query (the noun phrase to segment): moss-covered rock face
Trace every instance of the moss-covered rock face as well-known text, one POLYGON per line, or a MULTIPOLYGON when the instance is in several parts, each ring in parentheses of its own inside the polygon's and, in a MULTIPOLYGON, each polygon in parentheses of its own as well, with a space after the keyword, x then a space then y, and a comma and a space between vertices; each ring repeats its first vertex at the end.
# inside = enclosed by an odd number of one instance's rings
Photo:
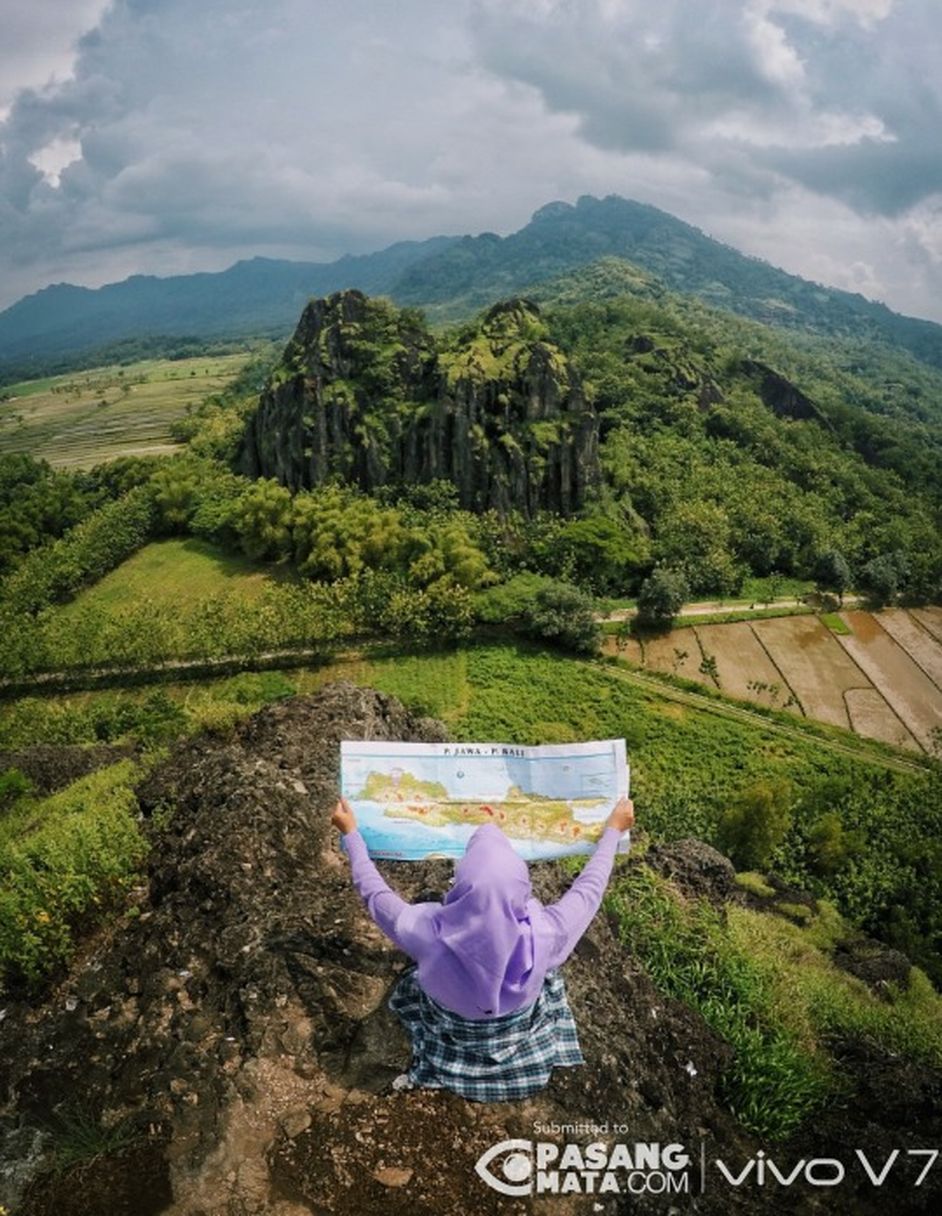
POLYGON ((598 419, 565 355, 550 341, 536 305, 517 299, 493 306, 480 322, 439 348, 418 314, 349 290, 309 304, 247 428, 240 462, 248 475, 274 477, 293 489, 311 487, 336 474, 368 491, 388 483, 450 479, 458 488, 461 505, 472 510, 575 511, 599 476, 598 419))

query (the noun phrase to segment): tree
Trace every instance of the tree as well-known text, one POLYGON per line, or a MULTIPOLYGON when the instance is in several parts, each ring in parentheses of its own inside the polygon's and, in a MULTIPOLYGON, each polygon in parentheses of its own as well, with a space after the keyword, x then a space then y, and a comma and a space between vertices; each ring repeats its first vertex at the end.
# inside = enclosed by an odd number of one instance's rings
POLYGON ((549 534, 534 546, 534 557, 540 569, 573 582, 598 594, 625 594, 636 586, 639 573, 650 566, 649 545, 646 538, 604 516, 598 514, 564 522, 555 534, 549 534))
POLYGON ((860 584, 870 600, 877 606, 882 606, 892 601, 898 592, 903 572, 900 555, 880 554, 869 561, 862 569, 860 575, 860 584))
POLYGON ((290 491, 273 479, 261 479, 253 484, 242 496, 234 512, 234 524, 245 554, 257 560, 276 560, 284 557, 290 552, 292 541, 293 500, 290 491))
POLYGON ((689 589, 684 575, 678 571, 659 567, 643 582, 637 601, 637 618, 640 624, 660 628, 668 628, 689 596, 689 589))
POLYGON ((727 853, 739 869, 752 870, 765 870, 791 826, 790 787, 783 781, 757 781, 741 790, 722 816, 718 824, 717 837, 720 849, 727 853))
POLYGON ((524 611, 522 624, 525 632, 531 636, 555 642, 565 648, 582 653, 597 653, 600 644, 601 630, 594 616, 594 604, 591 598, 574 586, 563 583, 551 583, 537 591, 532 602, 524 611))
POLYGON ((854 855, 860 852, 864 844, 860 832, 849 832, 845 830, 839 813, 835 811, 828 811, 815 820, 808 832, 808 846, 811 868, 819 874, 825 876, 836 872, 843 868, 854 855))
POLYGON ((816 586, 820 591, 831 591, 836 593, 841 604, 843 603, 843 595, 850 583, 851 574, 849 565, 842 553, 834 549, 829 549, 822 553, 817 560, 814 574, 816 586))

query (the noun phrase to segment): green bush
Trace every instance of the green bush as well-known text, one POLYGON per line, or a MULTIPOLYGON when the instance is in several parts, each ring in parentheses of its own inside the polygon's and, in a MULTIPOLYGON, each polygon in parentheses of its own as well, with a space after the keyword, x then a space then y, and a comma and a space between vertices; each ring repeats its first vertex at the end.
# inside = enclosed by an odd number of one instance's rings
POLYGON ((69 599, 82 587, 98 580, 153 537, 155 524, 154 503, 149 486, 143 486, 132 490, 121 498, 97 510, 57 541, 32 551, 0 587, 0 614, 4 610, 11 614, 34 614, 55 602, 69 599))
POLYGON ((0 812, 13 805, 20 799, 29 795, 33 790, 33 782, 24 774, 14 766, 0 773, 0 812))
POLYGON ((852 858, 862 850, 862 841, 859 834, 845 830, 840 814, 835 811, 829 811, 822 815, 811 824, 808 830, 808 840, 809 860, 812 870, 821 875, 833 874, 849 863, 852 858))
POLYGON ((789 804, 789 786, 783 782, 759 781, 742 789, 721 817, 717 829, 718 846, 731 857, 738 869, 765 871, 775 851, 783 841, 791 825, 791 812, 789 804))
POLYGON ((644 581, 639 592, 637 603, 637 620, 640 625, 656 628, 668 628, 690 595, 687 579, 681 571, 659 567, 644 581))
POLYGON ((70 958, 77 928, 95 922, 120 900, 137 878, 147 848, 136 821, 137 803, 131 787, 138 771, 132 762, 126 760, 85 777, 41 802, 33 819, 40 825, 18 837, 0 837, 0 977, 6 984, 33 985, 70 958))
POLYGON ((518 573, 506 582, 487 588, 474 596, 474 611, 477 619, 487 624, 515 624, 521 621, 534 603, 538 592, 553 585, 553 580, 546 576, 530 573, 518 573))
POLYGON ((522 613, 521 629, 527 636, 552 642, 574 652, 593 654, 598 652, 601 638, 601 629, 594 616, 594 600, 577 588, 563 583, 552 583, 539 589, 522 613))

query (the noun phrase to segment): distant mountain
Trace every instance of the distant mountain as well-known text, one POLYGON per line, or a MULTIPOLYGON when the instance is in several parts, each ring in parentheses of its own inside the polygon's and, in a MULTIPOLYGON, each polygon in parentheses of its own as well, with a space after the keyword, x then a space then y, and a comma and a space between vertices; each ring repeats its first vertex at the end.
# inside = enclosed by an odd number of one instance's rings
POLYGON ((139 276, 94 290, 61 284, 28 296, 0 314, 0 375, 27 360, 47 359, 136 337, 167 335, 209 338, 288 334, 308 299, 348 288, 390 296, 395 302, 426 307, 432 320, 458 320, 490 304, 605 257, 623 258, 656 275, 671 290, 695 295, 711 305, 779 327, 831 337, 888 343, 935 367, 942 367, 942 325, 900 315, 861 296, 809 282, 710 238, 696 228, 657 208, 614 196, 601 199, 585 196, 574 205, 556 201, 539 209, 525 227, 504 238, 493 233, 396 244, 379 252, 322 264, 256 259, 240 262, 225 272, 159 278, 139 276))
POLYGON ((332 263, 307 263, 257 258, 239 262, 223 272, 173 276, 166 278, 138 275, 94 290, 65 284, 51 286, 24 298, 0 314, 0 368, 38 356, 50 358, 143 336, 167 335, 207 338, 289 334, 308 299, 352 286, 373 294, 386 294, 414 260, 437 255, 455 238, 437 237, 421 242, 400 242, 372 255, 346 256, 332 263))
POLYGON ((584 195, 575 206, 555 201, 537 211, 525 227, 504 239, 492 233, 459 239, 437 253, 412 263, 393 288, 397 302, 428 306, 442 318, 463 316, 501 298, 607 256, 623 258, 655 274, 669 289, 698 296, 711 305, 770 324, 835 337, 879 340, 900 346, 927 363, 942 368, 942 325, 901 315, 858 294, 825 287, 786 272, 704 235, 700 230, 655 207, 613 196, 600 199, 584 195))

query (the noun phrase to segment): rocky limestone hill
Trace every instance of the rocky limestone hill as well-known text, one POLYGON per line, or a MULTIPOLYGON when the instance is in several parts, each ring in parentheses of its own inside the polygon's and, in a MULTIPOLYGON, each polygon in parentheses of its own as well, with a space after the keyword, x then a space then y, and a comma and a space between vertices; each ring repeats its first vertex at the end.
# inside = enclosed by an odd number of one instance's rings
POLYGON ((578 509, 598 475, 598 420, 569 361, 547 337, 536 305, 517 299, 492 306, 479 325, 469 328, 450 343, 439 345, 414 310, 401 310, 354 290, 310 302, 248 425, 240 457, 241 469, 252 477, 273 477, 293 489, 310 488, 335 475, 368 491, 390 484, 448 479, 457 486, 460 504, 467 509, 532 512, 545 508, 568 514, 578 509))
MULTIPOLYGON (((197 738, 181 743, 138 790, 153 840, 146 890, 138 893, 140 911, 90 939, 69 973, 40 1005, 9 1004, 0 1034, 0 1203, 18 1216, 326 1216, 458 1216, 547 1212, 559 1216, 591 1210, 586 1195, 507 1200, 483 1185, 473 1171, 477 1157, 500 1140, 533 1134, 534 1123, 618 1120, 632 1127, 631 1140, 700 1144, 743 1160, 761 1147, 737 1126, 719 1096, 732 1051, 689 1007, 663 998, 618 940, 606 913, 599 913, 564 969, 587 1064, 556 1073, 544 1091, 527 1102, 481 1105, 436 1091, 393 1092, 389 1082, 407 1065, 409 1044, 385 1000, 406 960, 371 923, 350 883, 348 866, 327 816, 336 794, 341 738, 441 740, 442 724, 412 715, 391 697, 341 682, 261 710, 226 738, 197 738), (126 1145, 60 1175, 42 1174, 50 1124, 59 1114, 80 1109, 102 1125, 135 1133, 126 1145)), ((939 1079, 860 1045, 850 1062, 860 1079, 855 1099, 782 1149, 783 1156, 840 1154, 939 1140, 939 1079)), ((835 1212, 828 1194, 797 1188, 775 1196, 728 1188, 687 1199, 599 1197, 593 1213, 835 1212)), ((730 863, 706 845, 692 840, 650 849, 646 860, 619 858, 617 866, 650 864, 685 891, 723 904, 737 895, 730 863)), ((450 862, 380 865, 406 899, 432 898, 447 887, 450 862)), ((533 864, 534 891, 545 901, 558 898, 570 881, 558 865, 533 864)), ((886 1211, 885 1191, 841 1194, 848 1213, 886 1211)), ((932 1210, 939 1193, 928 1186, 893 1212, 932 1210)))

